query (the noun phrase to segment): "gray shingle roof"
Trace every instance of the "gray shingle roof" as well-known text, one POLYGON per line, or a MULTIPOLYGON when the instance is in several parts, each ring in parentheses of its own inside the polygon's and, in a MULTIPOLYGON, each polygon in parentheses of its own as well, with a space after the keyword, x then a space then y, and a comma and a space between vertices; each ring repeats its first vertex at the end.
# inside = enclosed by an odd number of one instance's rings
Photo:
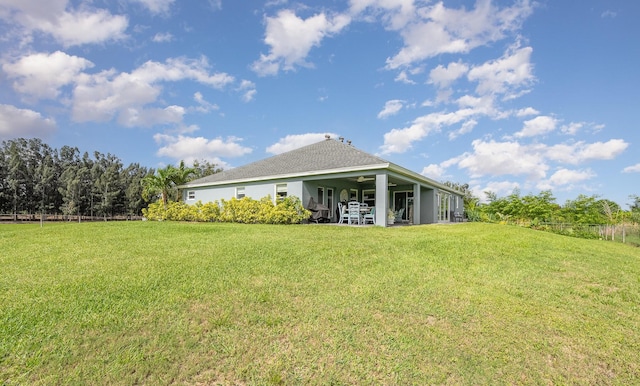
POLYGON ((309 173, 339 169, 357 168, 385 164, 389 165, 389 162, 371 154, 357 149, 351 145, 338 140, 327 139, 322 141, 245 165, 208 176, 190 182, 184 186, 205 185, 209 183, 217 183, 237 180, 266 178, 276 176, 309 173))

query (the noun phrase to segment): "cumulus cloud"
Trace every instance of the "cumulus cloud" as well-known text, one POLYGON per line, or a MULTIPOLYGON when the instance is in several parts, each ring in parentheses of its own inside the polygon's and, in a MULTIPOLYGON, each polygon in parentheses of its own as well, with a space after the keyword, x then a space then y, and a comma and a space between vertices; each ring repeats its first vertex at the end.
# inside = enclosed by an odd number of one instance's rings
MULTIPOLYGON (((481 98, 465 97, 459 101, 461 106, 465 106, 454 112, 437 112, 416 118, 409 127, 401 128, 395 128, 384 134, 384 143, 381 147, 381 154, 403 153, 411 149, 414 142, 421 140, 432 133, 440 132, 442 128, 465 122, 458 131, 458 135, 469 132, 478 123, 472 118, 478 115, 491 115, 495 112, 492 106, 491 98, 481 98)), ((455 133, 452 139, 457 136, 455 133)))
POLYGON ((424 176, 432 179, 438 181, 442 180, 446 172, 446 168, 442 167, 441 165, 435 164, 431 164, 425 167, 424 167, 421 173, 424 176))
POLYGON ((176 123, 184 112, 174 106, 161 110, 151 108, 147 113, 147 105, 156 102, 161 92, 160 82, 191 80, 219 89, 234 81, 233 77, 225 73, 209 74, 207 61, 203 58, 196 60, 190 60, 183 58, 170 58, 164 63, 148 61, 130 73, 122 73, 116 74, 114 70, 104 71, 91 75, 85 74, 79 77, 76 88, 74 89, 72 115, 74 120, 81 122, 92 121, 107 121, 117 116, 120 123, 126 126, 149 126, 161 123, 176 123))
POLYGON ((539 115, 540 113, 539 111, 531 107, 527 107, 527 108, 520 109, 515 112, 515 116, 518 117, 524 117, 534 115, 539 115))
POLYGON ((378 113, 377 117, 381 119, 383 119, 396 114, 403 108, 404 101, 395 99, 397 100, 390 100, 386 102, 384 108, 378 113))
POLYGON ((50 118, 44 118, 40 113, 27 109, 21 109, 11 105, 0 104, 0 139, 6 139, 22 137, 46 137, 53 133, 56 129, 56 124, 54 120, 50 118))
MULTIPOLYGON (((387 68, 394 69, 410 65, 437 55, 447 53, 466 53, 479 46, 502 39, 509 32, 517 30, 521 27, 522 23, 532 12, 532 5, 528 0, 520 1, 510 7, 499 8, 493 5, 491 0, 478 0, 473 10, 446 8, 442 2, 426 5, 413 12, 408 5, 403 9, 409 10, 402 14, 402 22, 390 23, 387 27, 399 31, 404 41, 404 47, 394 56, 387 59, 387 68)), ((362 9, 366 6, 379 6, 387 2, 379 1, 357 1, 352 3, 352 9, 362 9), (353 3, 359 6, 354 8, 353 3)), ((395 10, 400 2, 391 2, 395 10)))
POLYGON ((230 166, 221 158, 230 158, 242 156, 251 153, 253 149, 240 145, 241 139, 234 137, 209 139, 202 137, 196 137, 181 135, 158 134, 154 135, 154 139, 160 147, 156 154, 178 160, 184 160, 188 163, 193 163, 193 161, 203 159, 214 163, 224 168, 230 166))
POLYGON ((623 171, 625 173, 640 173, 640 163, 630 166, 624 168, 623 171))
POLYGON ((350 17, 346 15, 328 15, 324 13, 320 13, 305 19, 300 18, 292 10, 282 10, 274 17, 266 17, 266 29, 264 42, 271 47, 268 55, 261 54, 260 58, 252 64, 252 69, 258 74, 262 76, 277 74, 280 70, 291 71, 297 66, 312 66, 305 60, 313 46, 319 46, 324 38, 338 33, 350 23, 350 17))
POLYGON ((79 74, 85 69, 93 67, 93 63, 86 59, 70 55, 60 51, 49 54, 41 53, 27 55, 13 62, 3 64, 2 68, 10 79, 14 79, 13 88, 19 92, 35 98, 47 98, 54 99, 58 97, 60 93, 60 88, 66 85, 74 83, 79 74))
POLYGON ((540 189, 552 189, 556 187, 567 185, 571 185, 585 181, 595 177, 595 173, 588 169, 586 170, 573 170, 562 168, 552 174, 548 180, 549 181, 543 181, 539 186, 540 189))
POLYGON ((495 193, 498 197, 508 195, 512 193, 516 189, 520 189, 520 185, 518 182, 508 181, 491 181, 483 185, 479 184, 472 185, 471 189, 478 197, 482 203, 488 203, 488 198, 486 194, 479 194, 490 192, 495 193))
POLYGON ((440 88, 450 87, 451 83, 453 82, 466 74, 469 69, 468 65, 459 61, 450 63, 447 67, 440 65, 430 71, 428 83, 437 85, 440 88))
POLYGON ((555 118, 548 116, 538 116, 538 117, 525 121, 524 124, 523 129, 515 134, 515 136, 520 138, 525 137, 531 137, 546 134, 555 130, 558 122, 555 118))
POLYGON ((299 148, 308 145, 324 140, 326 135, 328 135, 334 138, 338 137, 338 135, 334 133, 304 133, 306 134, 288 135, 281 139, 276 143, 266 148, 266 152, 273 154, 279 154, 299 148))
POLYGON ((621 139, 612 139, 606 142, 597 142, 588 144, 583 141, 570 144, 558 144, 549 146, 545 149, 545 153, 548 158, 555 161, 575 165, 594 160, 610 160, 616 157, 626 150, 629 145, 627 142, 621 139))
POLYGON ((531 57, 532 47, 516 48, 517 46, 509 49, 507 53, 501 58, 487 62, 481 65, 473 67, 468 74, 468 79, 479 83, 475 91, 479 94, 506 94, 504 99, 512 99, 525 92, 520 89, 529 85, 535 80, 532 72, 531 57))
POLYGON ((93 11, 85 11, 65 12, 59 16, 58 20, 54 22, 46 21, 41 21, 34 23, 33 27, 50 34, 65 47, 87 44, 92 44, 122 39, 126 37, 125 32, 128 26, 128 18, 125 16, 111 14, 105 10, 97 10, 93 11))
POLYGON ((487 141, 478 139, 472 142, 473 152, 464 154, 460 159, 458 163, 459 167, 468 171, 472 178, 482 177, 488 175, 492 176, 509 175, 519 175, 526 176, 531 179, 538 180, 544 178, 549 167, 545 160, 544 155, 537 147, 537 145, 523 145, 515 141, 497 142, 493 140, 487 141))

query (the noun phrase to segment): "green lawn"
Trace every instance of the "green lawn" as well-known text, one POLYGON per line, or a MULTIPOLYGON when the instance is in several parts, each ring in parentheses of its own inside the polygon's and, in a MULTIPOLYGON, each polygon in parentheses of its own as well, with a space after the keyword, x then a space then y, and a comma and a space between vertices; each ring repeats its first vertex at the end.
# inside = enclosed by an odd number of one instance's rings
POLYGON ((0 226, 0 383, 7 385, 94 384, 414 384, 640 384, 640 248, 608 242, 577 239, 515 227, 473 223, 392 228, 317 226, 263 226, 259 225, 131 222, 0 226))

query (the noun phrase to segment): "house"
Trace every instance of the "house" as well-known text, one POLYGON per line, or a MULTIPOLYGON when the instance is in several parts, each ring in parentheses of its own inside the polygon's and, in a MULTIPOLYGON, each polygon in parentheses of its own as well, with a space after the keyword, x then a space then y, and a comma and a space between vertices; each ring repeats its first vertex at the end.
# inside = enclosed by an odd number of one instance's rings
POLYGON ((199 201, 210 202, 226 199, 248 197, 259 199, 270 195, 274 200, 291 195, 298 196, 305 205, 312 199, 329 208, 329 216, 332 222, 338 222, 337 203, 355 200, 375 207, 375 225, 387 226, 387 215, 389 207, 400 216, 395 220, 403 223, 420 224, 454 221, 456 215, 463 212, 462 194, 456 190, 395 164, 356 148, 348 141, 332 139, 327 135, 325 140, 268 158, 192 181, 181 186, 184 202, 193 204, 199 201))

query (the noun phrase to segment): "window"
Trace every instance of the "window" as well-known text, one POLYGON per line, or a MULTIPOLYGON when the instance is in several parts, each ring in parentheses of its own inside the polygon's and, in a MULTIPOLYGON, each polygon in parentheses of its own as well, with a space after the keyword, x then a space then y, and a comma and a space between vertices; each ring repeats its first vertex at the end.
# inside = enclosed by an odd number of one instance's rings
POLYGON ((334 195, 334 189, 330 188, 327 188, 327 204, 326 204, 329 209, 329 217, 332 218, 333 218, 334 195))
POLYGON ((324 205, 324 188, 322 187, 318 187, 317 192, 317 202, 324 205))
POLYGON ((196 197, 195 191, 188 191, 187 194, 187 199, 190 200, 195 200, 195 195, 196 197))
POLYGON ((362 202, 368 204, 369 208, 375 206, 375 190, 363 190, 363 193, 362 202))
POLYGON ((287 184, 277 184, 276 187, 276 200, 279 201, 287 197, 287 184))
POLYGON ((350 189, 350 193, 349 198, 350 201, 358 201, 358 189, 350 189))
POLYGON ((237 187, 236 190, 236 198, 239 199, 243 199, 241 198, 245 197, 245 187, 237 187))

